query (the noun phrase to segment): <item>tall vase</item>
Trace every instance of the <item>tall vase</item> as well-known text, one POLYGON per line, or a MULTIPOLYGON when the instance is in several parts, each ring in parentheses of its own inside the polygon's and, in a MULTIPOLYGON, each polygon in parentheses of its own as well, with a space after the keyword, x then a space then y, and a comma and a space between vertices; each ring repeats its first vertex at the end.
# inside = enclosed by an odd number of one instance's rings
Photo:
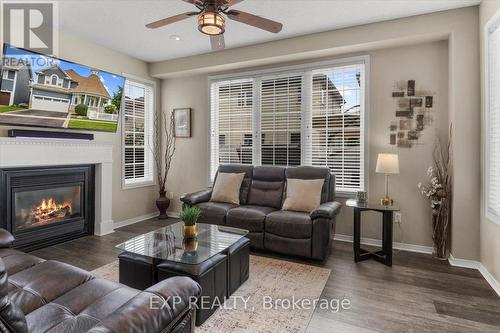
POLYGON ((166 213, 170 204, 170 200, 166 195, 166 191, 164 190, 160 190, 159 193, 159 197, 156 201, 156 205, 159 211, 159 215, 158 218, 161 219, 167 219, 168 217, 167 213, 166 213))
POLYGON ((448 203, 447 198, 443 198, 439 204, 439 208, 434 211, 433 216, 433 233, 434 253, 435 257, 442 260, 446 260, 448 257, 448 249, 449 241, 448 243, 449 220, 448 203))

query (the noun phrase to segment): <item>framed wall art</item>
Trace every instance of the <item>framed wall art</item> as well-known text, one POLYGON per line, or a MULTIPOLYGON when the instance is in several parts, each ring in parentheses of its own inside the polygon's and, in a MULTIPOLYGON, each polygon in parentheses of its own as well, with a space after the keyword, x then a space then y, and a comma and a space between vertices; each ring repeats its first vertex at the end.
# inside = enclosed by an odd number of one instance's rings
POLYGON ((178 108, 173 110, 174 114, 174 136, 177 138, 187 138, 191 137, 191 108, 178 108))

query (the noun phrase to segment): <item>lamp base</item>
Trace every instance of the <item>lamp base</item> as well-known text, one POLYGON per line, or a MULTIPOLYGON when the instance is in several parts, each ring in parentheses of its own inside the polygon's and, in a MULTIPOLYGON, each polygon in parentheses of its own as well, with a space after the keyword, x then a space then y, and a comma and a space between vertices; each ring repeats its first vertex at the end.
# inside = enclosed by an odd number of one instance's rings
POLYGON ((380 199, 380 204, 383 206, 392 206, 394 202, 393 199, 392 199, 388 197, 383 197, 385 198, 380 199))

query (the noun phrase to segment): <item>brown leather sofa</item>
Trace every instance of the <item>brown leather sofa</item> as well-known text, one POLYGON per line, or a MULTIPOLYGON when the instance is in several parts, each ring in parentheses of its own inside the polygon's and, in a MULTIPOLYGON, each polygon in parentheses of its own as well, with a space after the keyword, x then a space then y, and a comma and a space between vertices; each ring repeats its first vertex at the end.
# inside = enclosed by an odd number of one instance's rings
POLYGON ((335 201, 335 178, 328 168, 304 166, 298 167, 283 167, 236 165, 221 165, 216 173, 246 173, 240 191, 240 205, 216 202, 211 202, 211 189, 183 195, 180 200, 186 205, 199 207, 203 212, 199 222, 206 223, 231 226, 249 230, 252 249, 267 250, 284 254, 320 260, 325 260, 329 252, 331 238, 334 232, 336 216, 342 205, 335 201), (309 213, 281 210, 286 192, 286 182, 287 178, 304 179, 325 179, 321 196, 321 206, 309 213))
POLYGON ((70 332, 74 333, 81 332, 103 333, 120 332, 140 333, 147 332, 170 332, 181 333, 194 332, 194 306, 191 306, 190 297, 198 297, 200 293, 200 286, 188 277, 177 277, 162 281, 144 291, 140 291, 121 284, 98 278, 86 271, 64 263, 50 260, 45 260, 10 248, 14 239, 5 229, 0 229, 0 332, 70 332), (154 298, 155 308, 150 307, 152 295, 154 298), (160 299, 167 300, 164 304, 160 299))

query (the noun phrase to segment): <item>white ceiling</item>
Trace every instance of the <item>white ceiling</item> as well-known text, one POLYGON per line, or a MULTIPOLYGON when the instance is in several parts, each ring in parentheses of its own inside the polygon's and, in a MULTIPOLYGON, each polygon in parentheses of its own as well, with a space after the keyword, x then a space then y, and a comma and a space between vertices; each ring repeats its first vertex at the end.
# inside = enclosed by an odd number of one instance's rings
MULTIPOLYGON (((187 11, 195 10, 194 6, 180 0, 130 0, 82 1, 66 0, 59 2, 60 13, 59 18, 61 30, 65 31, 110 48, 148 62, 152 62, 211 52, 209 38, 198 31, 195 16, 156 30, 145 29, 146 23, 187 11), (179 35, 181 40, 177 41, 170 39, 171 35, 179 35)), ((468 6, 477 5, 481 0, 246 0, 232 7, 284 23, 283 30, 277 35, 227 19, 225 38, 227 48, 231 48, 254 44, 317 32, 405 17, 468 6)))

